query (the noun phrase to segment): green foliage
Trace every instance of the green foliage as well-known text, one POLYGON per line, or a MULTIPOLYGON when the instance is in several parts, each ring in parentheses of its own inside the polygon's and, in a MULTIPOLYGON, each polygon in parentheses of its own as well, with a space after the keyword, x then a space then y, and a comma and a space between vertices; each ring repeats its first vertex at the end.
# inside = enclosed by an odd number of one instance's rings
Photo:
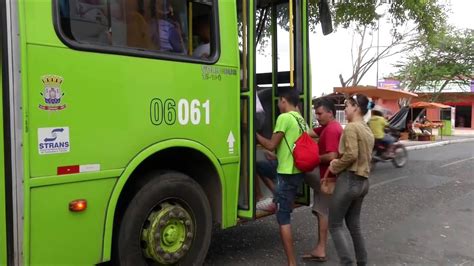
POLYGON ((335 24, 348 28, 352 24, 359 26, 375 26, 376 22, 380 15, 375 11, 383 5, 388 5, 388 15, 395 28, 411 20, 416 24, 419 32, 431 39, 436 32, 445 24, 446 14, 444 11, 444 6, 439 3, 439 0, 390 0, 387 4, 383 4, 376 0, 354 0, 348 1, 340 0, 334 6, 335 24))
POLYGON ((433 36, 431 42, 423 40, 419 43, 419 47, 407 58, 406 62, 397 65, 399 71, 397 75, 411 91, 417 91, 423 88, 438 93, 442 91, 449 83, 465 84, 469 84, 471 79, 473 79, 474 69, 474 30, 456 30, 449 28, 433 36))
MULTIPOLYGON (((386 0, 385 4, 378 0, 326 0, 330 4, 334 25, 337 27, 347 28, 351 26, 358 28, 371 27, 375 27, 380 15, 376 13, 378 8, 387 9, 385 16, 392 22, 394 36, 398 35, 397 27, 404 25, 409 21, 414 22, 419 33, 425 36, 426 40, 433 41, 434 36, 445 24, 446 16, 445 9, 446 7, 441 4, 442 0, 386 0)), ((319 16, 318 3, 325 0, 309 0, 308 10, 310 31, 314 32, 320 30, 319 23, 319 16)), ((288 12, 287 3, 278 7, 277 14, 279 18, 278 24, 287 30, 288 22, 288 12)), ((269 17, 265 21, 261 32, 261 37, 265 38, 271 36, 270 27, 271 23, 269 17)), ((267 4, 258 6, 259 9, 266 9, 271 1, 261 1, 267 4)), ((257 23, 260 21, 264 12, 257 11, 257 23)), ((267 12, 268 17, 271 12, 267 12)))

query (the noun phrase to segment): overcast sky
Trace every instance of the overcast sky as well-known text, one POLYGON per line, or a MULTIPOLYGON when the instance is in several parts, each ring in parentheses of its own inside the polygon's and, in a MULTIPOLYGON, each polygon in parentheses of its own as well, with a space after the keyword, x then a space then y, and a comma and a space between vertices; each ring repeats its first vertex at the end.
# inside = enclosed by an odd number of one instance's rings
MULTIPOLYGON (((312 67, 312 86, 313 96, 320 96, 322 93, 327 94, 332 92, 334 87, 341 86, 338 77, 341 73, 346 79, 352 71, 351 64, 351 46, 353 31, 349 30, 339 29, 331 34, 326 36, 322 36, 320 24, 316 26, 317 33, 311 34, 310 39, 311 69, 312 67)), ((448 23, 459 28, 469 28, 474 29, 474 19, 472 19, 474 7, 474 1, 470 0, 445 0, 450 6, 451 11, 448 14, 448 23)), ((379 80, 386 76, 396 72, 396 69, 392 66, 403 57, 403 53, 395 56, 379 61, 379 80)), ((379 45, 382 46, 390 41, 390 32, 391 26, 383 17, 380 21, 380 32, 379 45)), ((280 70, 288 70, 288 52, 288 47, 287 43, 279 43, 280 62, 279 65, 280 70)), ((259 56, 257 64, 257 72, 267 72, 271 71, 271 57, 259 56)), ((359 85, 376 85, 376 73, 377 68, 375 65, 366 75, 359 85)), ((377 34, 375 31, 372 45, 376 46, 377 34)), ((288 33, 279 32, 279 38, 283 37, 288 33)), ((374 53, 376 53, 376 49, 374 48, 374 53)))

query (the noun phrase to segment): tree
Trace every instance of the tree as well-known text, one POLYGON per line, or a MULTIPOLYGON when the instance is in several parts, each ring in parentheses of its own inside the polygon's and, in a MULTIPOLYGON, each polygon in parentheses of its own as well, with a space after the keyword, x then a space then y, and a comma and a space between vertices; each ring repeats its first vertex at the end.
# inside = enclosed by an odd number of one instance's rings
POLYGON ((449 28, 436 35, 432 42, 422 41, 418 44, 422 44, 409 55, 406 61, 395 66, 399 68, 397 76, 404 86, 415 92, 428 89, 433 92, 432 101, 436 101, 448 84, 469 85, 474 75, 474 30, 470 29, 462 30, 457 30, 449 28))
MULTIPOLYGON (((427 40, 431 41, 433 37, 445 24, 446 14, 444 10, 445 6, 442 5, 440 0, 349 0, 335 0, 334 10, 336 26, 341 26, 346 28, 353 24, 360 26, 370 26, 374 27, 380 16, 376 11, 377 7, 383 4, 388 4, 388 15, 394 27, 394 34, 397 34, 396 28, 405 24, 409 21, 413 21, 419 33, 427 37, 427 40)), ((323 1, 325 0, 314 0, 310 2, 323 1)))
POLYGON ((342 87, 358 85, 362 79, 373 66, 379 61, 397 54, 407 51, 406 47, 414 47, 413 43, 418 40, 414 37, 418 35, 415 29, 407 30, 406 32, 393 35, 390 43, 383 46, 374 45, 373 42, 374 32, 370 30, 366 25, 360 30, 355 28, 352 40, 351 54, 352 60, 352 73, 348 78, 344 79, 342 74, 339 75, 340 82, 342 87))
MULTIPOLYGON (((444 26, 446 17, 445 6, 441 4, 443 0, 309 0, 308 13, 309 11, 310 30, 314 32, 321 18, 319 7, 322 2, 329 3, 331 13, 334 19, 335 26, 345 28, 352 26, 359 28, 370 27, 374 28, 380 16, 376 11, 380 5, 388 5, 388 11, 387 16, 393 24, 393 35, 397 34, 397 28, 411 21, 415 24, 417 31, 427 37, 427 40, 431 40, 437 31, 444 26)), ((260 38, 270 37, 270 19, 264 15, 269 15, 270 5, 272 1, 258 1, 257 24, 261 23, 260 38)), ((288 23, 288 11, 287 6, 283 6, 277 10, 277 14, 280 19, 280 26, 287 27, 288 23)))
MULTIPOLYGON (((334 18, 335 26, 345 28, 351 27, 360 41, 358 43, 353 35, 352 64, 352 74, 344 80, 342 73, 338 76, 343 87, 350 85, 356 86, 368 71, 380 60, 399 53, 403 50, 397 48, 408 46, 412 48, 415 34, 421 34, 426 42, 432 42, 435 34, 445 25, 446 14, 440 0, 314 0, 309 0, 308 12, 311 32, 315 32, 317 24, 324 21, 324 6, 329 3, 331 13, 334 18), (387 7, 385 17, 392 22, 392 41, 387 45, 382 47, 380 52, 374 53, 373 34, 381 16, 376 10, 382 6, 387 7), (409 21, 415 25, 411 30, 400 32, 400 28, 406 29, 406 25, 409 21), (368 38, 370 41, 367 46, 368 38)), ((260 52, 264 51, 270 34, 270 21, 268 17, 271 11, 269 5, 260 5, 257 14, 257 43, 260 43, 260 52)), ((276 10, 280 26, 288 30, 288 10, 287 5, 280 5, 276 10)), ((261 1, 266 4, 272 1, 261 1)))

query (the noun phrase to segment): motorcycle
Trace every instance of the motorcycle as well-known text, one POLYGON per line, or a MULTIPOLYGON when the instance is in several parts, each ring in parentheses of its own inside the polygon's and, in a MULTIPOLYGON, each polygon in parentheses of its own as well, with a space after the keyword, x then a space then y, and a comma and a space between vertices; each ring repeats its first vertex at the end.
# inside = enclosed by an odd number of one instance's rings
POLYGON ((372 157, 371 165, 371 169, 374 169, 376 164, 382 162, 391 162, 395 167, 400 168, 404 166, 407 162, 408 158, 408 154, 406 149, 404 145, 399 142, 400 134, 398 130, 390 128, 388 134, 396 141, 388 146, 384 143, 376 143, 374 146, 372 157))

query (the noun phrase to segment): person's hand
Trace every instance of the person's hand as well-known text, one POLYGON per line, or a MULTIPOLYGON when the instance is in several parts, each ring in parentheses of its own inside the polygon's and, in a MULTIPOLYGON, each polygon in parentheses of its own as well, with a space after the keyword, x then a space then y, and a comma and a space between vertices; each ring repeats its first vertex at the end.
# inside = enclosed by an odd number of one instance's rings
POLYGON ((333 166, 336 161, 338 161, 338 159, 335 159, 331 161, 328 170, 329 168, 330 173, 336 174, 335 173, 333 166))
POLYGON ((274 153, 270 151, 266 150, 265 149, 264 154, 267 160, 276 160, 277 158, 275 153, 274 153))

